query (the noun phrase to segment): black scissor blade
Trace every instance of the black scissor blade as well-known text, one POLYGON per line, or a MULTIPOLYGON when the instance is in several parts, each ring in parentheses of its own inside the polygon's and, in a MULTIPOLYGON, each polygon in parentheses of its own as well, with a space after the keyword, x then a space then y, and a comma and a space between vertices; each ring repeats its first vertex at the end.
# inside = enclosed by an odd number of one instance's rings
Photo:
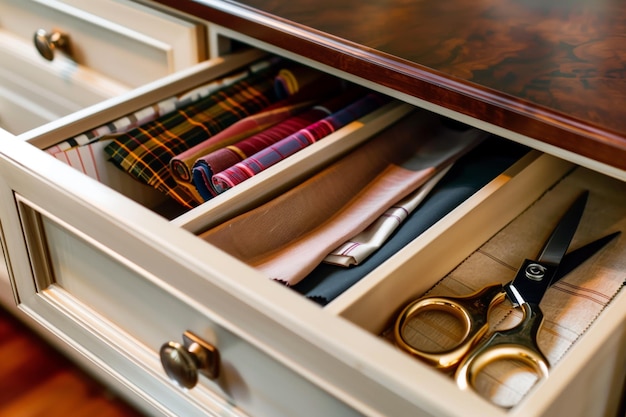
POLYGON ((622 232, 618 231, 598 239, 583 246, 566 254, 560 264, 551 284, 553 284, 568 274, 591 257, 621 233, 622 232))
POLYGON ((589 192, 585 191, 576 199, 568 209, 559 222, 548 239, 538 259, 539 263, 546 264, 559 265, 567 250, 575 233, 583 214, 588 197, 589 192))
POLYGON ((553 230, 544 247, 536 261, 526 259, 511 283, 505 286, 506 293, 515 307, 524 303, 539 304, 545 293, 555 279, 560 264, 565 255, 582 217, 587 200, 589 192, 585 191, 571 204, 553 230))

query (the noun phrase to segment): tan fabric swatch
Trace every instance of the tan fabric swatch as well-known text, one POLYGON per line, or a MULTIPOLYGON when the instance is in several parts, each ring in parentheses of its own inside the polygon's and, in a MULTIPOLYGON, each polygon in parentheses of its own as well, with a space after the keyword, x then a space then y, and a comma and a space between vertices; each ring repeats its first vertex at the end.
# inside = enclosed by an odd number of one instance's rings
POLYGON ((334 250, 324 258, 323 262, 339 266, 348 267, 359 264, 365 260, 373 253, 382 246, 393 233, 401 224, 421 203, 435 186, 445 175, 453 165, 450 164, 438 172, 433 176, 423 185, 418 189, 386 210, 383 214, 365 229, 334 250))

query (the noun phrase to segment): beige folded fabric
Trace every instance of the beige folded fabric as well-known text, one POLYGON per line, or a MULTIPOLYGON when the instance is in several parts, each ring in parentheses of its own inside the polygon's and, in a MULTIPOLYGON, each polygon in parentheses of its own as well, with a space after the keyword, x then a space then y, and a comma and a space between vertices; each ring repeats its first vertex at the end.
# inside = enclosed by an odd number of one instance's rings
POLYGON ((430 193, 435 186, 445 175, 453 165, 448 165, 432 177, 423 185, 418 189, 388 209, 378 218, 364 230, 352 237, 325 257, 323 261, 325 263, 346 267, 357 265, 364 261, 373 253, 382 246, 393 233, 402 223, 421 203, 430 193))
POLYGON ((421 186, 440 169, 476 145, 485 135, 477 131, 457 132, 441 127, 437 118, 425 112, 416 112, 402 120, 313 177, 270 202, 231 220, 201 235, 203 239, 263 272, 267 277, 291 285, 297 283, 318 265, 330 251, 368 226, 390 206, 421 186))

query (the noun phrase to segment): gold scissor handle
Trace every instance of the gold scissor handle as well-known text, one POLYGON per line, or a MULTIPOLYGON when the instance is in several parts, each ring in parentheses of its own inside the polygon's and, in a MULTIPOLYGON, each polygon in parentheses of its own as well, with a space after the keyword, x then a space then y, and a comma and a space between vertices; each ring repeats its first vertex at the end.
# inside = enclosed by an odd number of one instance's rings
POLYGON ((523 318, 521 323, 510 329, 496 332, 487 340, 478 346, 460 362, 455 374, 456 383, 462 389, 475 388, 477 375, 488 365, 497 361, 509 359, 521 362, 532 368, 539 379, 547 378, 549 371, 549 363, 539 348, 537 342, 537 336, 543 321, 543 314, 537 305, 525 303, 521 305, 523 312, 523 318))
POLYGON ((394 338, 397 345, 402 349, 419 358, 437 369, 447 371, 455 368, 478 342, 488 329, 488 317, 491 307, 504 299, 505 293, 501 284, 488 286, 473 294, 463 297, 447 297, 429 296, 418 299, 408 304, 397 317, 394 327, 394 338), (403 329, 409 320, 429 310, 443 311, 459 319, 464 328, 464 333, 459 342, 449 349, 438 351, 427 351, 414 347, 405 339, 403 329))

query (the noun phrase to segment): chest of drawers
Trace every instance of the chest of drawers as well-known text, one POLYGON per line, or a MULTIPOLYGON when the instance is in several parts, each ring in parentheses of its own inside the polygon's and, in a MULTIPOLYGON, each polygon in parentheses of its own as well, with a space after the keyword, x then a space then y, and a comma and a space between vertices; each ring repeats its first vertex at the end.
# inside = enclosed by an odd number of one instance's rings
MULTIPOLYGON (((591 188, 593 198, 608 206, 590 222, 599 229, 624 226, 626 132, 621 104, 626 85, 623 75, 624 58, 618 54, 621 37, 619 28, 626 15, 618 6, 563 2, 547 6, 534 2, 516 3, 434 2, 365 4, 361 2, 215 2, 162 0, 146 5, 202 22, 207 32, 206 61, 138 82, 134 88, 15 136, 3 131, 0 147, 0 214, 7 271, 18 307, 82 363, 147 412, 154 415, 194 415, 551 416, 555 415, 612 416, 619 412, 626 372, 626 293, 619 291, 554 366, 549 376, 509 409, 495 406, 472 391, 460 391, 450 378, 397 350, 383 335, 397 310, 409 300, 424 293, 531 206, 560 187, 591 188), (352 287, 323 307, 265 278, 263 274, 200 239, 197 234, 280 193, 416 109, 439 114, 534 149, 352 287), (164 216, 160 199, 109 180, 96 181, 57 160, 41 150, 248 64, 269 52, 392 96, 395 101, 225 194, 182 214, 164 216), (211 380, 202 373, 196 386, 182 390, 167 376, 158 355, 163 345, 178 348, 186 331, 196 335, 219 352, 219 376, 211 380)), ((622 236, 600 266, 624 280, 622 236)), ((101 16, 110 8, 91 11, 101 16)))

